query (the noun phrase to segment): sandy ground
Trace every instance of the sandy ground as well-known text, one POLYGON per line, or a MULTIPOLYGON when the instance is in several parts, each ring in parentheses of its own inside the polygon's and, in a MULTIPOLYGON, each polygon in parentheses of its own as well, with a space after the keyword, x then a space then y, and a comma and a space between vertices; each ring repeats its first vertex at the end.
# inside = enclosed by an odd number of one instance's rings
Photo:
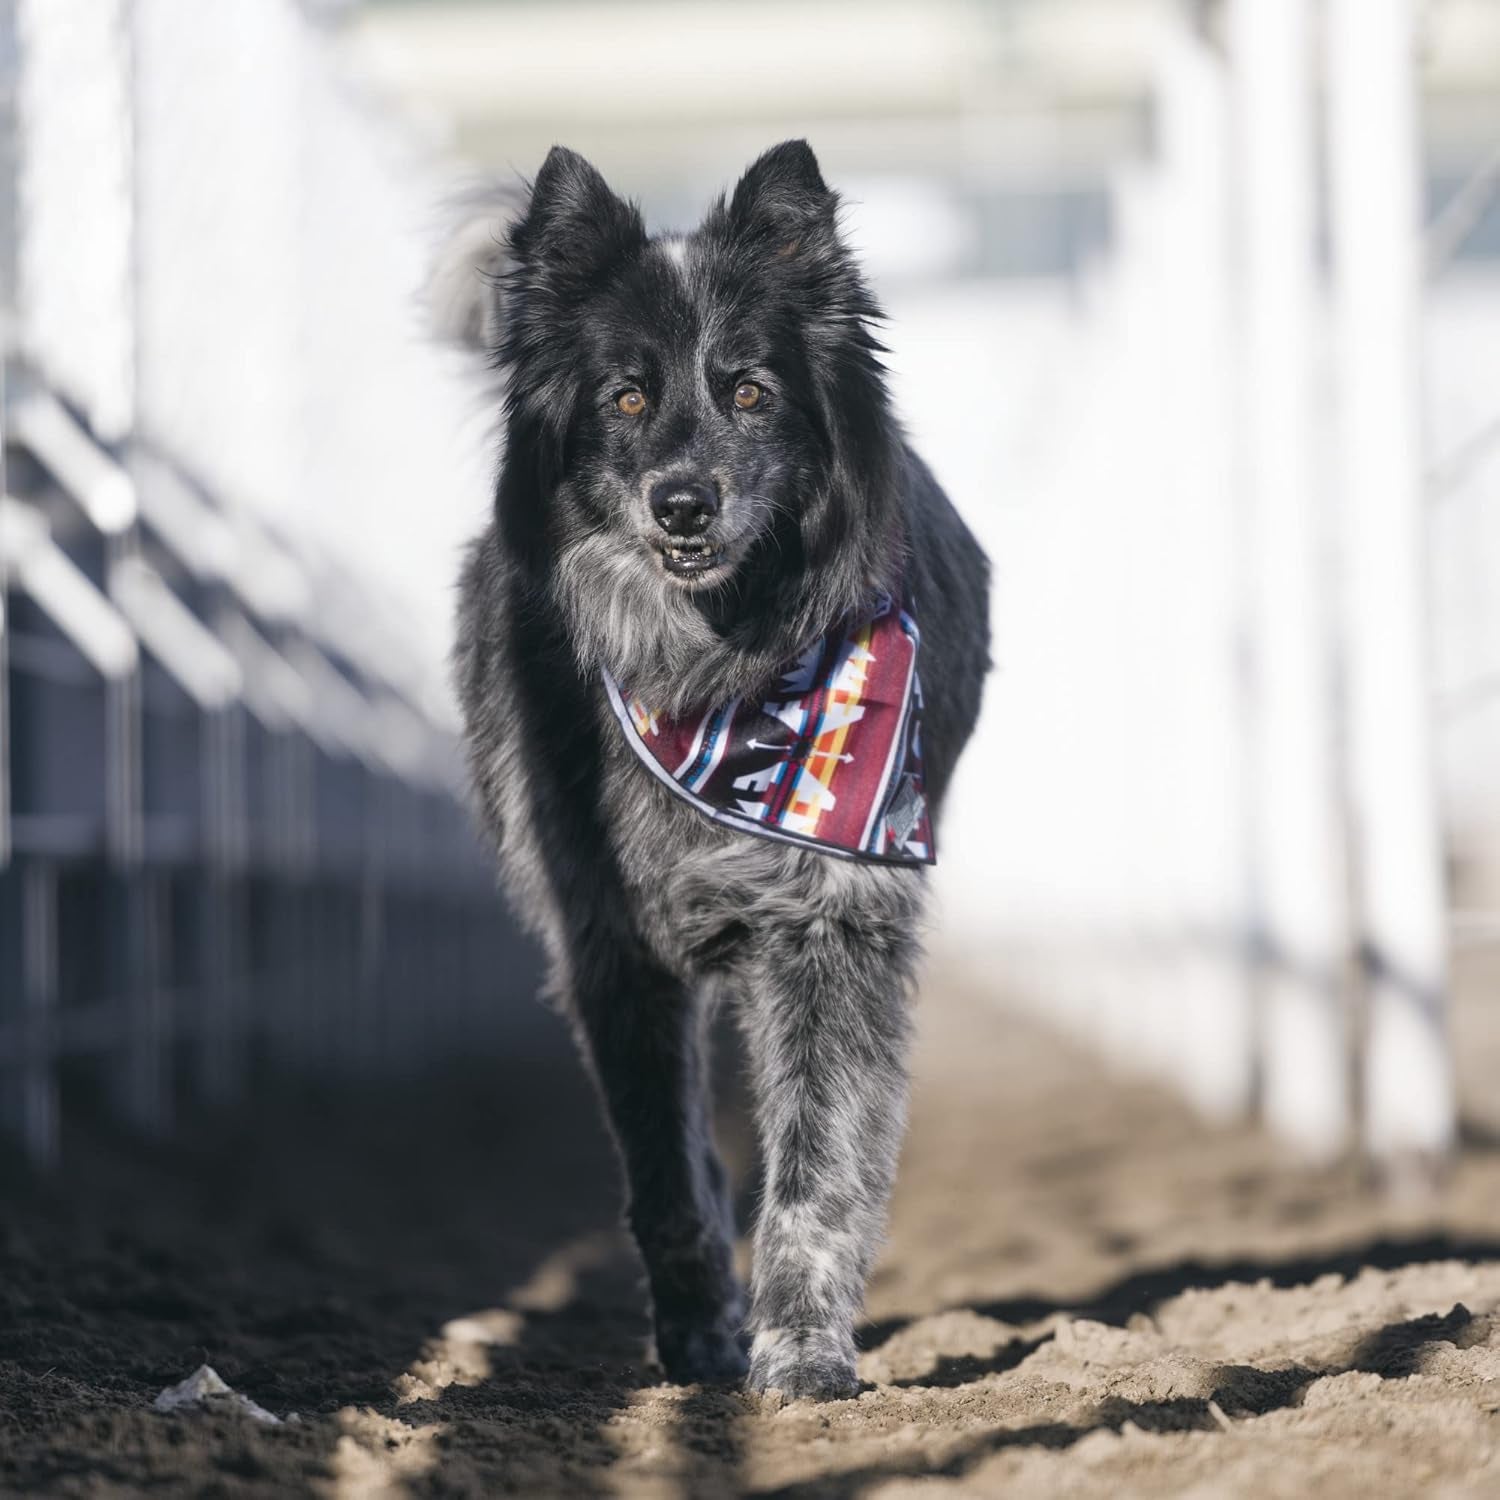
MULTIPOLYGON (((1157 1089, 1110 1080, 1088 1059, 953 988, 926 998, 913 1127, 886 1252, 872 1286, 858 1399, 819 1408, 661 1384, 646 1361, 637 1269, 617 1232, 610 1163, 586 1093, 562 1048, 515 1069, 368 1094, 282 1091, 275 1119, 253 1133, 212 1130, 168 1154, 146 1152, 87 1122, 70 1132, 66 1177, 43 1187, 10 1165, 0 1192, 0 1493, 22 1495, 721 1497, 1180 1496, 1500 1496, 1500 1147, 1481 1129, 1438 1195, 1424 1204, 1391 1205, 1349 1169, 1298 1169, 1252 1132, 1208 1130, 1157 1089), (150 1399, 206 1359, 234 1386, 294 1423, 267 1429, 230 1414, 157 1415, 150 1399)), ((730 1122, 730 1153, 744 1160, 742 1132, 730 1122)))

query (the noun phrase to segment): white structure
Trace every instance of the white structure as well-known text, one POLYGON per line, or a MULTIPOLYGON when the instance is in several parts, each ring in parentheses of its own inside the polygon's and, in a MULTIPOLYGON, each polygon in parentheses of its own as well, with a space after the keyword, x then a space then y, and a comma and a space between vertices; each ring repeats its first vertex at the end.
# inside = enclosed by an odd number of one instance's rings
POLYGON ((1237 0, 1230 8, 1229 59, 1237 105, 1238 228, 1242 252, 1243 343, 1240 440, 1249 522, 1249 729, 1254 753, 1254 914, 1263 942, 1260 960, 1265 1114, 1271 1123, 1316 1154, 1331 1155, 1343 1145, 1348 1122, 1345 980, 1348 940, 1335 742, 1327 571, 1323 559, 1329 509, 1314 440, 1318 315, 1311 5, 1305 0, 1237 0))
MULTIPOLYGON (((1447 922, 1432 744, 1436 733, 1451 791, 1449 844, 1493 852, 1482 807, 1500 807, 1495 735, 1473 727, 1500 666, 1500 611, 1495 608, 1494 504, 1469 474, 1439 466, 1464 493, 1440 515, 1441 612, 1430 599, 1421 395, 1422 253, 1415 0, 1339 0, 1317 46, 1313 0, 1234 0, 1217 29, 1194 26, 1184 6, 1158 32, 1150 163, 1117 174, 1113 245, 1026 357, 1045 371, 1019 470, 990 480, 1025 497, 986 528, 997 562, 998 668, 976 758, 964 769, 962 824, 949 831, 943 880, 958 960, 980 955, 986 979, 1125 1062, 1171 1080, 1211 1114, 1259 1113, 1305 1153, 1324 1158, 1359 1143, 1381 1159, 1442 1153, 1457 1120, 1448 1029, 1447 922), (1462 734, 1434 708, 1428 660, 1435 621, 1449 703, 1467 704, 1462 734), (1331 258, 1319 253, 1318 222, 1331 225, 1331 258)), ((1497 296, 1475 285, 1464 305, 1491 311, 1465 336, 1457 308, 1439 327, 1471 376, 1494 359, 1497 296)), ((1434 425, 1440 452, 1454 448, 1456 369, 1434 425)), ((955 486, 969 511, 984 505, 982 475, 966 471, 955 486)), ((997 315, 992 338, 1022 325, 997 315)))
POLYGON ((1415 14, 1411 0, 1333 0, 1328 37, 1339 475, 1348 588, 1347 662, 1355 885, 1367 1006, 1364 1138, 1373 1153, 1442 1152, 1454 1138, 1455 1113, 1445 1010, 1448 982, 1439 827, 1431 755, 1427 523, 1418 396, 1422 259, 1415 14))

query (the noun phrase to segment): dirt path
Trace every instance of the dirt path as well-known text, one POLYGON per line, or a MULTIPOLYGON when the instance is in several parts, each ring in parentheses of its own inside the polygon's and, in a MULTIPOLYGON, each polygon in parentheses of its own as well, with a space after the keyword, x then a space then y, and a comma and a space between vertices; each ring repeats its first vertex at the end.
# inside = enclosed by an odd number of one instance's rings
POLYGON ((1091 1063, 968 995, 952 992, 926 1000, 914 1121, 887 1251, 872 1287, 859 1399, 818 1409, 650 1383, 634 1265, 613 1229, 608 1156, 562 1049, 507 1076, 355 1100, 291 1099, 256 1137, 210 1137, 165 1161, 121 1148, 105 1130, 78 1132, 66 1191, 42 1192, 10 1175, 0 1245, 0 1492, 29 1495, 478 1495, 671 1497, 1130 1496, 1496 1496, 1500 1481, 1500 1151, 1473 1145, 1436 1203, 1399 1211, 1367 1193, 1353 1172, 1294 1169, 1253 1134, 1208 1131, 1157 1090, 1106 1080, 1091 1063), (228 1416, 157 1416, 149 1399, 206 1357, 234 1386, 298 1423, 265 1429, 228 1416))

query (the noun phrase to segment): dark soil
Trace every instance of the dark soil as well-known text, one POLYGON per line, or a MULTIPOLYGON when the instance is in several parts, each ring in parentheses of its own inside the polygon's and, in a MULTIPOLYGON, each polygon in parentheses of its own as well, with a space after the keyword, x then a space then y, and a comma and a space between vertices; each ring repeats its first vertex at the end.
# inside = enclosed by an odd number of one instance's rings
MULTIPOLYGON (((647 1361, 640 1273, 620 1234, 612 1157, 559 1025, 523 1053, 433 1081, 368 1088, 263 1088, 255 1121, 201 1126, 170 1148, 148 1149, 100 1121, 71 1124, 61 1174, 43 1184, 9 1161, 0 1184, 0 1493, 29 1496, 733 1496, 1201 1496, 1500 1495, 1500 1155, 1481 1131, 1444 1187, 1419 1206, 1386 1203, 1353 1168, 1298 1168, 1253 1131, 1209 1130, 1154 1087, 1121 1082, 983 998, 948 986, 926 998, 913 1125, 887 1251, 872 1285, 860 1398, 822 1408, 665 1385, 647 1361), (269 1411, 300 1420, 268 1428, 228 1414, 156 1414, 151 1399, 204 1362, 269 1411)), ((743 1130, 732 1115, 727 1134, 743 1176, 743 1130)))

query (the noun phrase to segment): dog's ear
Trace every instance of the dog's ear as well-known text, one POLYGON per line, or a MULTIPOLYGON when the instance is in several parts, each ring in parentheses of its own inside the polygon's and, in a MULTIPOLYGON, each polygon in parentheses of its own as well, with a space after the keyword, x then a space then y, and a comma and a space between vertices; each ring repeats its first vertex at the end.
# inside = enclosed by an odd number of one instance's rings
POLYGON ((810 231, 833 229, 838 198, 825 184, 814 153, 805 140, 788 140, 768 150, 744 173, 732 196, 728 211, 731 226, 743 235, 763 235, 775 240, 780 253, 794 254, 800 239, 810 231))
POLYGON ((509 244, 518 263, 524 267, 542 267, 587 278, 610 261, 639 248, 645 241, 644 226, 637 208, 615 195, 598 171, 577 152, 554 145, 536 176, 525 213, 513 228, 509 244))

